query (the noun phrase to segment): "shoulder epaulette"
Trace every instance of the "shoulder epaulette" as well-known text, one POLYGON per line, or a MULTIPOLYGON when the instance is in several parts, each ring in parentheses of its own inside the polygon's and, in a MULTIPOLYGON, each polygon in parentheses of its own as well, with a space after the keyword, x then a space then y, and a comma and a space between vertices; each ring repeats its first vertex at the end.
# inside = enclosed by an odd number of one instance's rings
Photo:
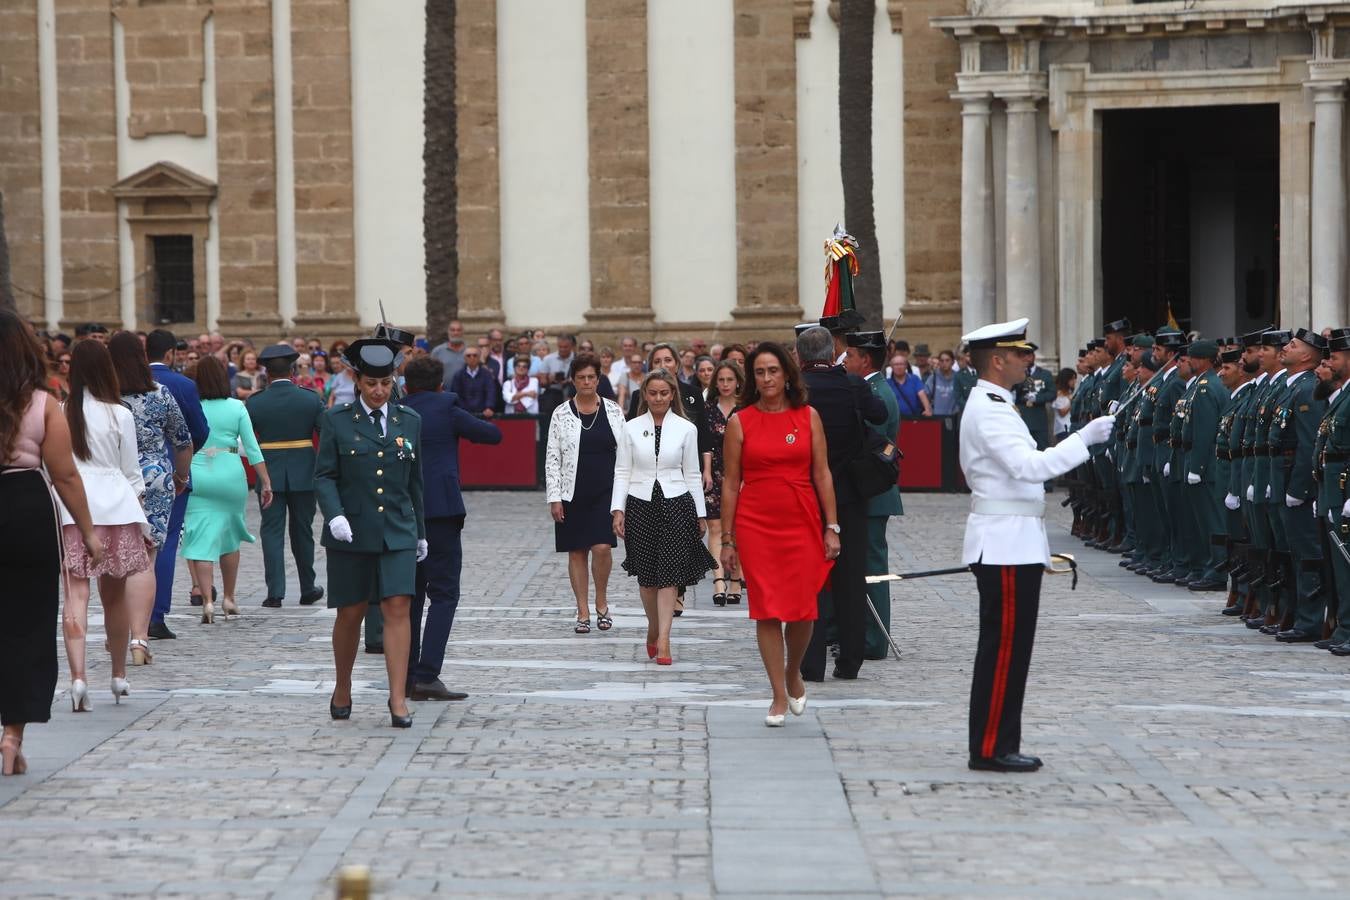
POLYGON ((988 392, 987 396, 992 400, 999 403, 1006 403, 1005 398, 998 394, 992 392, 988 392))

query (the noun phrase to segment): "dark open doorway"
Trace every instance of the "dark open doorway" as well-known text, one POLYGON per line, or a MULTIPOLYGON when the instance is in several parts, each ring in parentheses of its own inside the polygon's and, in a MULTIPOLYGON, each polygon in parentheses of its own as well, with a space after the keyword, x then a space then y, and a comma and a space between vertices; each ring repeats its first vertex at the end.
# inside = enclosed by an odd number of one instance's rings
POLYGON ((1279 194, 1278 107, 1272 104, 1105 112, 1102 116, 1102 233, 1103 321, 1127 316, 1138 328, 1153 328, 1167 321, 1168 308, 1181 326, 1214 338, 1251 330, 1275 320, 1277 307, 1279 194))

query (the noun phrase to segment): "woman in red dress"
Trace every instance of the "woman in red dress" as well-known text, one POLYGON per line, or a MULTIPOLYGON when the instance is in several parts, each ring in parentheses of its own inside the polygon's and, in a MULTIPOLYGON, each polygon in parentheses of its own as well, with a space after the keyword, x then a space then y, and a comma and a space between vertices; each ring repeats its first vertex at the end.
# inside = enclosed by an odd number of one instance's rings
POLYGON ((774 694, 765 725, 782 727, 787 710, 801 716, 807 697, 799 670, 817 617, 817 597, 840 550, 837 523, 834 489, 828 463, 826 441, 818 413, 806 404, 806 392, 795 363, 780 345, 761 342, 754 351, 739 410, 729 420, 723 440, 724 470, 722 493, 722 566, 733 572, 739 560, 748 581, 749 614, 756 622, 758 646, 774 694))

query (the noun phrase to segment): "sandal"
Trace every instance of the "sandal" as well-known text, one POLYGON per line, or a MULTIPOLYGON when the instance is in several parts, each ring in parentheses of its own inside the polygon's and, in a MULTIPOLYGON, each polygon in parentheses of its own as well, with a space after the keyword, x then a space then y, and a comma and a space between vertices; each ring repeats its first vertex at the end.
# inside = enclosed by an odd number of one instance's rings
POLYGON ((586 634, 590 633, 591 629, 589 618, 585 619, 577 619, 575 623, 574 632, 577 634, 586 634))
MULTIPOLYGON (((190 592, 189 597, 189 601, 191 606, 199 607, 203 605, 203 596, 198 589, 194 586, 190 592)), ((212 585, 212 601, 215 601, 217 597, 216 589, 212 585)))
POLYGON ((739 584, 740 590, 726 595, 726 604, 731 605, 738 605, 741 601, 742 593, 745 589, 746 585, 744 579, 738 579, 734 581, 739 584))
MULTIPOLYGON (((721 591, 715 591, 712 598, 715 606, 724 607, 728 600, 728 596, 725 590, 721 591)), ((725 578, 714 578, 713 581, 715 590, 718 582, 726 584, 729 580, 725 578)))
POLYGON ((613 627, 613 622, 607 606, 605 611, 601 613, 597 608, 597 626, 600 631, 608 631, 613 627))
POLYGON ((136 666, 149 665, 152 661, 153 657, 149 650, 148 643, 142 640, 134 639, 129 642, 129 647, 132 665, 136 666))

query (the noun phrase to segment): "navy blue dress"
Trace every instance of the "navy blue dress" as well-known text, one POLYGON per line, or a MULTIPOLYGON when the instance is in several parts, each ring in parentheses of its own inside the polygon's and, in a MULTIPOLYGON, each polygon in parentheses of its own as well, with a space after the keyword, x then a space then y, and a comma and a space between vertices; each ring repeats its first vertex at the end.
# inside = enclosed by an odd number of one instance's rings
POLYGON ((574 400, 569 402, 570 413, 581 419, 582 426, 578 454, 577 471, 572 501, 563 501, 564 521, 555 525, 555 551, 560 552, 585 550, 597 545, 617 546, 617 538, 613 531, 610 507, 616 461, 616 442, 602 403, 592 415, 580 415, 574 400))

